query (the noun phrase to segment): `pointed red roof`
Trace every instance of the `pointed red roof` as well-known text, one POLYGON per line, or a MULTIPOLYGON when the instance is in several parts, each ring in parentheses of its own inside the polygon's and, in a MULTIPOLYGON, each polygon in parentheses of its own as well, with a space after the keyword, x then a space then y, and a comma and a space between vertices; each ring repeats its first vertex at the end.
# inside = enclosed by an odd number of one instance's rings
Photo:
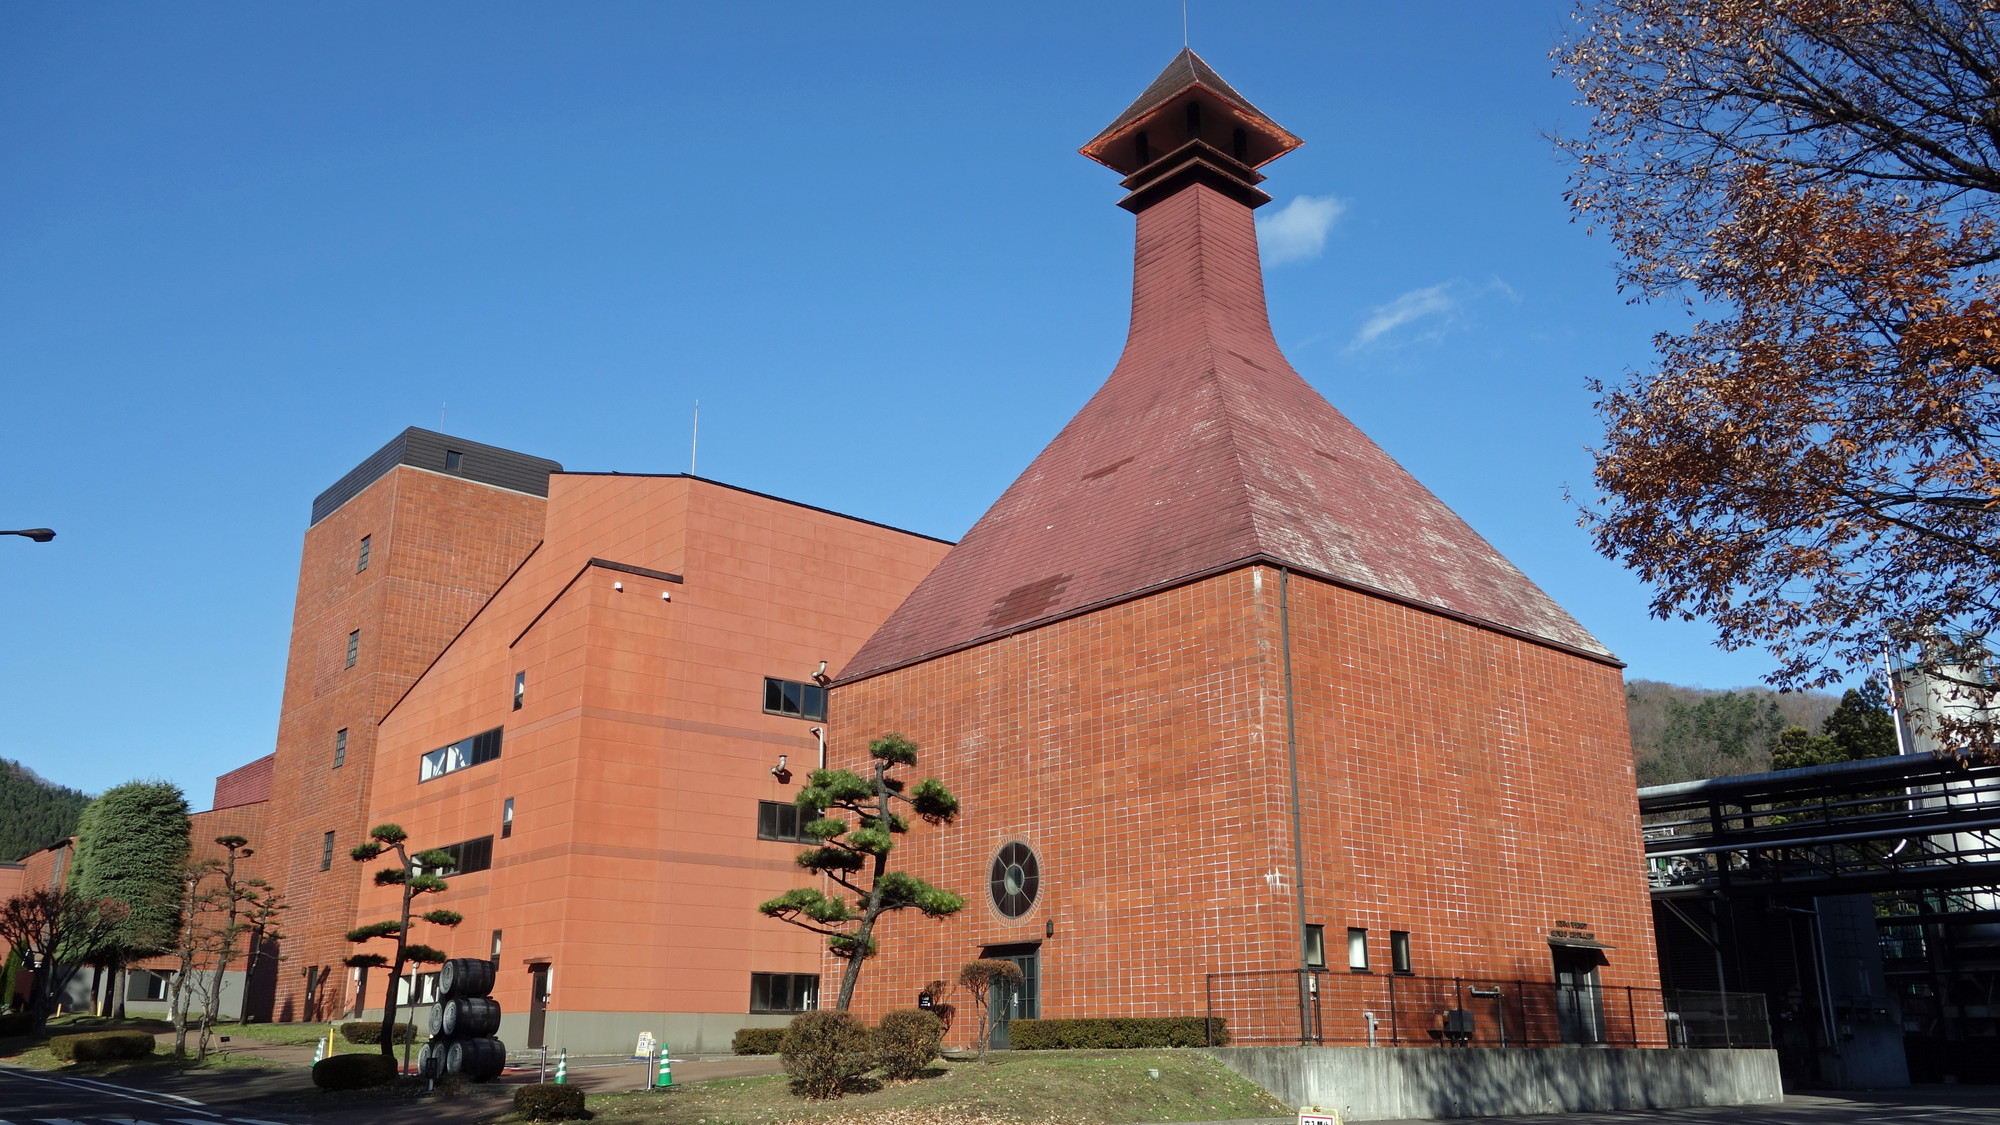
POLYGON ((849 662, 841 678, 853 680, 1197 577, 1264 560, 1610 661, 1607 649, 1303 380, 1281 354, 1269 327, 1251 207, 1223 186, 1194 179, 1140 205, 1131 326, 1125 351, 1108 381, 849 662))

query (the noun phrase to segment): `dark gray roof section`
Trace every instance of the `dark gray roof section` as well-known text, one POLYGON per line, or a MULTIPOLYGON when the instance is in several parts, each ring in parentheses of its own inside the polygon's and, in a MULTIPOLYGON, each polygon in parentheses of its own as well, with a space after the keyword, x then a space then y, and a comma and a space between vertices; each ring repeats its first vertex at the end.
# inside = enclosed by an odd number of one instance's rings
POLYGON ((408 465, 523 493, 547 497, 549 474, 563 471, 559 462, 411 426, 314 499, 310 524, 318 523, 398 465, 408 465), (459 453, 458 469, 447 469, 448 453, 459 453))
POLYGON ((1224 80, 1202 59, 1190 49, 1184 48, 1138 98, 1091 142, 1116 132, 1190 86, 1199 85, 1235 105, 1247 114, 1275 123, 1224 80))

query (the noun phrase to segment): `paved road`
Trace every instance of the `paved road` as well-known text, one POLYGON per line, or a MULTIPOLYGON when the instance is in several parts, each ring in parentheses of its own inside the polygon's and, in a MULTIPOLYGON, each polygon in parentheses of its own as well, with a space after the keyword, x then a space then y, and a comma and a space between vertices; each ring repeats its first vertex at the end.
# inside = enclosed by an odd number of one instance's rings
POLYGON ((137 1122, 161 1125, 290 1125, 293 1120, 241 1115, 190 1097, 152 1092, 86 1079, 60 1078, 12 1069, 0 1069, 0 1125, 96 1125, 115 1122, 125 1125, 137 1122))

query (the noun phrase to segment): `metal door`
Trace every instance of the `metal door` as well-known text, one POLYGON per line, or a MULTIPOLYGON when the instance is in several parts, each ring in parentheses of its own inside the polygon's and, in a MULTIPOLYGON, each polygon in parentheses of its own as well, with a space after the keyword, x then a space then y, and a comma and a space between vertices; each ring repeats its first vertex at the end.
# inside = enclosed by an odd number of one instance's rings
POLYGON ((537 964, 530 967, 531 985, 527 1048, 536 1049, 545 1046, 545 1030, 547 1006, 549 998, 550 964, 537 964))
POLYGON ((1556 981, 1555 996, 1562 1042, 1577 1044, 1597 1044, 1605 1041, 1605 1026, 1597 967, 1602 961, 1602 954, 1595 950, 1558 947, 1553 950, 1556 981))
POLYGON ((1010 1045, 1008 1022, 1016 1018, 1039 1019, 1039 952, 994 958, 1012 962, 1021 968, 1024 982, 1017 986, 1007 982, 996 982, 989 997, 992 1028, 990 1044, 993 1049, 1007 1049, 1010 1045))

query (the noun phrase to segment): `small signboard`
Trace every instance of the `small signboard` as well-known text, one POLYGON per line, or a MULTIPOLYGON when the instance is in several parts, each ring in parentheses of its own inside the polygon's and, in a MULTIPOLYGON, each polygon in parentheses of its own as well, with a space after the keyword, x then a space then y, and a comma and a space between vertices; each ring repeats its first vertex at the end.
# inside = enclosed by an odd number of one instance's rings
POLYGON ((927 991, 919 994, 917 1005, 920 1010, 933 1010, 934 1005, 931 993, 927 991))
POLYGON ((651 1058, 656 1048, 656 1041, 654 1035, 649 1031, 644 1031, 640 1035, 632 1058, 651 1058))
POLYGON ((1321 1110, 1316 1107, 1311 1110, 1301 1110, 1298 1115, 1298 1125, 1345 1125, 1339 1112, 1321 1110))

